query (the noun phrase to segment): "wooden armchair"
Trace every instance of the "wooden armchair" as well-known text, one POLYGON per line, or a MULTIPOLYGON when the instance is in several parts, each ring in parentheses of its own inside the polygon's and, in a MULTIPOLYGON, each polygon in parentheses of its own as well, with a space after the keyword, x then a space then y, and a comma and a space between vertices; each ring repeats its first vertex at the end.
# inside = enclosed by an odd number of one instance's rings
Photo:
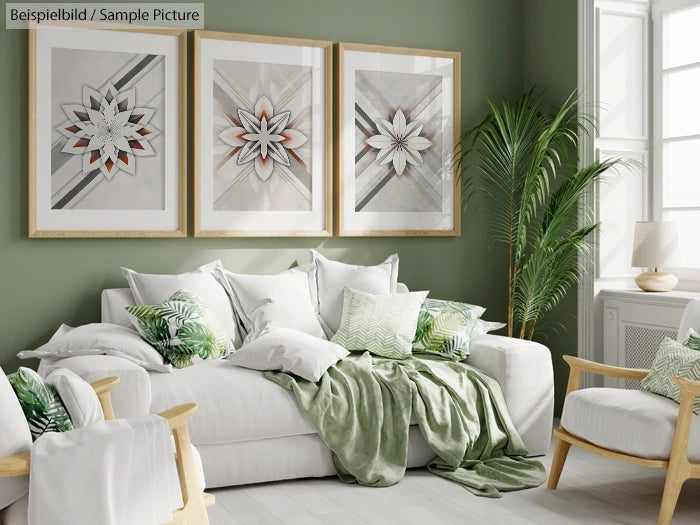
MULTIPOLYGON (((664 459, 655 459, 629 454, 619 451, 625 449, 625 443, 620 443, 617 451, 601 447, 581 437, 573 435, 562 425, 553 432, 557 438, 547 487, 556 490, 569 449, 573 445, 609 458, 646 466, 668 468, 658 520, 658 525, 668 525, 671 521, 681 488, 686 479, 700 477, 700 464, 688 461, 688 449, 689 437, 693 415, 693 405, 695 397, 700 394, 700 382, 675 377, 673 381, 681 388, 681 401, 678 409, 671 447, 670 456, 664 459)), ((570 373, 566 395, 579 390, 581 374, 585 371, 600 375, 622 379, 641 380, 650 372, 646 369, 631 369, 605 365, 570 356, 563 356, 570 367, 570 373)), ((646 391, 639 394, 646 395, 646 391)))
MULTIPOLYGON (((213 504, 215 500, 214 496, 203 492, 199 487, 198 475, 192 451, 187 422, 197 409, 197 405, 193 403, 188 403, 170 409, 158 414, 167 420, 173 435, 177 457, 177 463, 183 502, 183 507, 173 511, 173 520, 163 525, 209 525, 206 507, 213 504)), ((9 477, 26 475, 30 473, 31 452, 10 456, 0 457, 0 477, 9 477)), ((119 381, 119 377, 108 377, 91 384, 99 399, 106 421, 115 419, 110 393, 119 381)))

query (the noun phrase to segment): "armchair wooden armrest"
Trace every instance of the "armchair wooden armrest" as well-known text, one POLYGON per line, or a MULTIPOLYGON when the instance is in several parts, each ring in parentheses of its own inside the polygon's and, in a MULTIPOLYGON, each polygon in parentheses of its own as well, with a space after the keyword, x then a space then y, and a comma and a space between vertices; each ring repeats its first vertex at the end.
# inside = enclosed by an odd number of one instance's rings
POLYGON ((566 392, 567 396, 571 391, 579 390, 580 384, 581 372, 588 372, 604 376, 623 379, 640 380, 648 375, 649 369, 639 369, 619 367, 615 366, 602 364, 582 359, 574 356, 564 355, 563 358, 570 366, 570 373, 566 392))
POLYGON ((12 477, 25 475, 29 473, 30 459, 30 452, 23 453, 17 454, 9 456, 0 457, 0 477, 12 477))
POLYGON ((97 395, 104 414, 105 420, 111 420, 115 419, 115 416, 111 400, 111 392, 115 386, 119 383, 119 377, 112 376, 90 383, 97 395))

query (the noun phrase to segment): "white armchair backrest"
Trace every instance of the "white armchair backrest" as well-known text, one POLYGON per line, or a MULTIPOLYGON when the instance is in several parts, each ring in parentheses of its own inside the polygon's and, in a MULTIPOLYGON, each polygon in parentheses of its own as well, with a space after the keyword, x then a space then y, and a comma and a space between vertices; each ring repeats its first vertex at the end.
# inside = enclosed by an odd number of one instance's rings
POLYGON ((700 299, 692 299, 687 305, 684 311, 680 322, 677 341, 683 343, 687 335, 690 328, 692 328, 698 333, 700 333, 700 299))

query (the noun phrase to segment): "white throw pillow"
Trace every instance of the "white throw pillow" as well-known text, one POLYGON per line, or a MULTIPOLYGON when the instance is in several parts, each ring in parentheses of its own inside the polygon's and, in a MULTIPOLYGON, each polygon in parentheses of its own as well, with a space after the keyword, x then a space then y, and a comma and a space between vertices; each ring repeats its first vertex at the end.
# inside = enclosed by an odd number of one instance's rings
POLYGON ((77 429, 99 421, 104 421, 104 415, 97 395, 90 384, 72 371, 64 368, 59 368, 50 373, 46 378, 46 382, 55 388, 67 411, 73 425, 77 429))
POLYGON ((471 334, 472 337, 479 335, 483 335, 488 333, 494 331, 501 329, 507 326, 506 323, 498 322, 492 322, 479 319, 476 324, 471 334))
MULTIPOLYGON (((21 359, 31 358, 48 359, 54 359, 85 355, 110 355, 123 358, 141 366, 147 370, 162 372, 171 372, 172 365, 166 364, 162 355, 154 348, 142 339, 136 330, 119 325, 104 323, 92 323, 72 329, 57 337, 52 337, 50 341, 34 350, 25 350, 18 353, 17 357, 21 359)), ((58 330, 66 330, 65 324, 58 330)))
POLYGON ((237 274, 224 270, 220 272, 228 286, 237 312, 247 333, 246 343, 255 336, 256 326, 263 327, 269 323, 277 327, 292 328, 316 337, 326 338, 313 305, 310 290, 310 283, 313 278, 314 269, 310 268, 308 272, 291 269, 275 275, 253 275, 237 274))
POLYGON ((226 359, 238 366, 259 370, 279 370, 292 373, 313 382, 318 381, 330 366, 349 354, 348 350, 339 345, 290 328, 278 327, 272 327, 268 325, 257 339, 245 345, 226 359))
POLYGON ((217 260, 189 272, 174 275, 162 274, 142 274, 122 266, 121 270, 128 283, 135 300, 136 305, 152 305, 160 303, 180 290, 186 290, 198 296, 210 310, 237 348, 241 343, 242 338, 239 333, 232 305, 225 288, 218 278, 218 270, 222 268, 221 261, 217 260))
POLYGON ((342 317, 344 290, 347 287, 370 294, 381 295, 397 292, 399 258, 397 254, 393 254, 382 263, 372 266, 352 265, 330 260, 314 250, 311 250, 312 263, 316 266, 316 288, 318 299, 317 310, 326 326, 327 333, 329 337, 339 329, 342 317))
MULTIPOLYGON (((0 367, 0 456, 6 456, 18 454, 30 451, 32 444, 32 439, 26 419, 13 389, 4 373, 0 367)), ((0 477, 0 509, 4 508, 28 493, 28 475, 10 478, 0 477)))

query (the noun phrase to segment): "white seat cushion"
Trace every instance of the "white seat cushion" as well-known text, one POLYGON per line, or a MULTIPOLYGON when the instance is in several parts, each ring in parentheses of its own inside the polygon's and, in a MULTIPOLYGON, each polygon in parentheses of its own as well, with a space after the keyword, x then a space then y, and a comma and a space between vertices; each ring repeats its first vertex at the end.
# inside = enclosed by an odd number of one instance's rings
POLYGON ((299 407, 293 393, 264 377, 262 372, 239 367, 226 360, 203 361, 185 369, 176 369, 170 374, 150 374, 152 393, 151 413, 156 413, 180 404, 193 402, 198 404, 198 409, 190 421, 189 425, 192 442, 196 445, 208 445, 317 433, 299 407))
MULTIPOLYGON (((672 400, 646 391, 609 388, 587 388, 570 393, 566 398, 561 421, 561 425, 570 433, 601 447, 635 456, 651 459, 668 459, 670 455, 679 405, 672 400)), ((700 416, 694 415, 692 418, 688 454, 689 461, 700 462, 700 416)))

